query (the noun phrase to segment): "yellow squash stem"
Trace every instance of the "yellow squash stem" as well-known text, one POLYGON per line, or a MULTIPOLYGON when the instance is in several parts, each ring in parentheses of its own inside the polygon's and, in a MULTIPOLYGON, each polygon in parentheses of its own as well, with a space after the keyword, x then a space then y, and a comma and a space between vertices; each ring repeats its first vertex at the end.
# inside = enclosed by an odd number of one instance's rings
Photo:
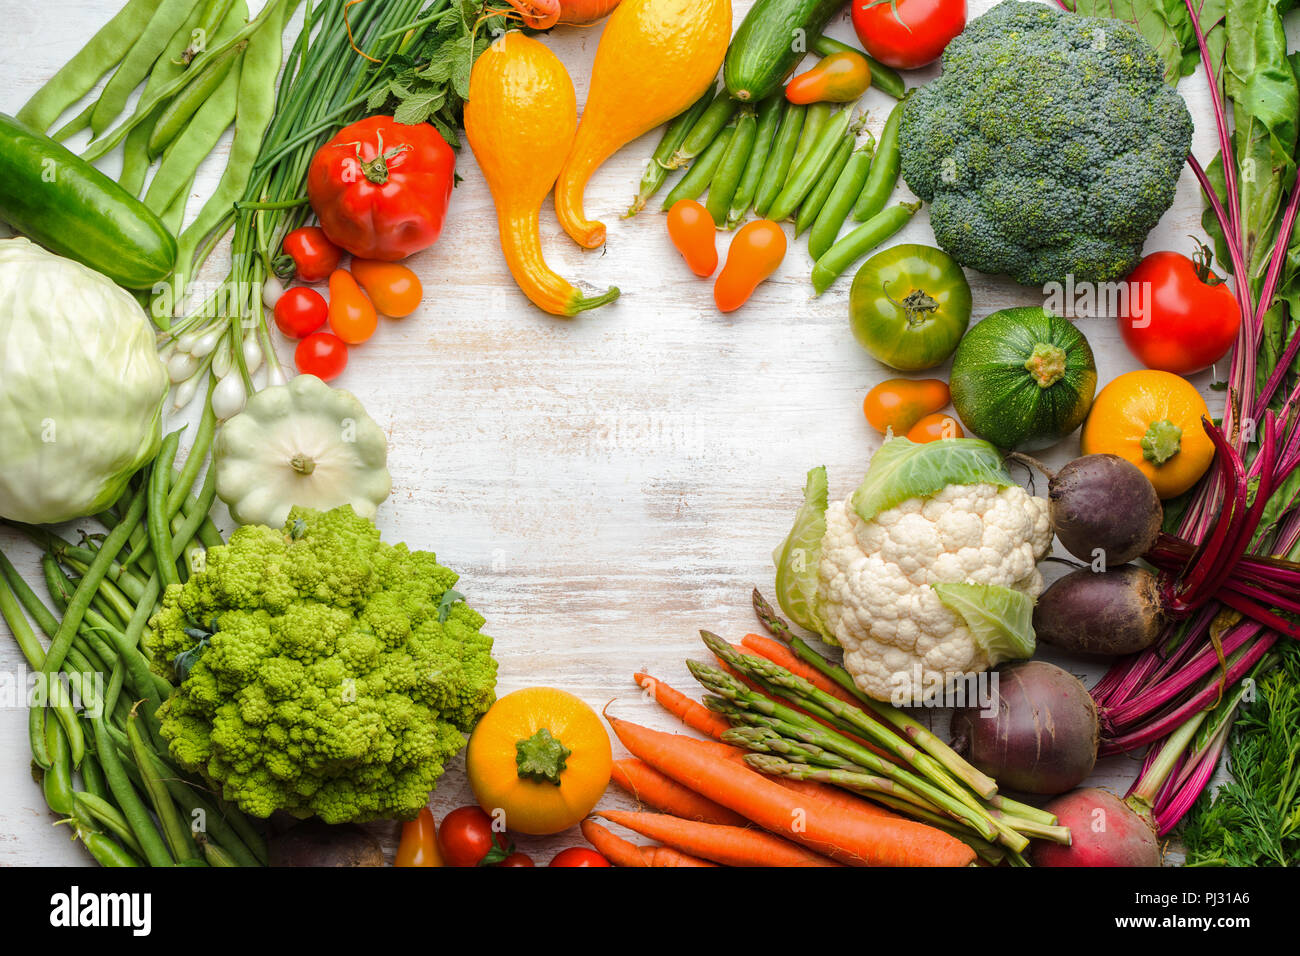
POLYGON ((496 209, 503 255, 513 277, 528 298, 546 312, 567 317, 614 300, 619 295, 617 287, 590 299, 547 266, 542 251, 539 230, 539 211, 557 176, 574 139, 577 117, 576 99, 571 79, 562 64, 546 46, 514 30, 499 37, 477 60, 470 75, 470 98, 464 113, 465 133, 490 189, 496 209))
POLYGON ((558 218, 565 231, 581 246, 594 249, 605 243, 605 224, 587 218, 583 207, 586 184, 603 162, 624 145, 675 117, 698 99, 713 82, 724 57, 731 32, 731 0, 623 0, 605 25, 593 64, 591 86, 578 131, 556 183, 555 205, 558 218))

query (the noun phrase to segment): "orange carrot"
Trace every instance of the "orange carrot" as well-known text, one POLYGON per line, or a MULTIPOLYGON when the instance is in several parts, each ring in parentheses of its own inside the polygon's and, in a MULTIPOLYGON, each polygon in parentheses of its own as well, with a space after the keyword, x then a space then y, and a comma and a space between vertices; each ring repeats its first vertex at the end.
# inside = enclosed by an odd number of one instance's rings
POLYGON ((808 681, 820 689, 855 707, 862 708, 861 701, 820 672, 800 659, 784 644, 771 638, 751 633, 744 636, 742 643, 743 649, 756 653, 796 675, 808 681))
POLYGON ((849 813, 823 800, 797 795, 765 776, 729 760, 723 760, 688 737, 659 732, 615 718, 606 717, 622 743, 632 753, 666 775, 742 815, 772 833, 789 838, 818 853, 852 865, 915 866, 968 865, 976 859, 973 851, 959 840, 929 826, 906 819, 889 819, 849 813))
POLYGON ((598 811, 596 815, 679 850, 723 865, 743 867, 774 866, 805 867, 836 866, 840 865, 824 856, 811 852, 796 844, 762 830, 710 824, 684 820, 665 814, 612 811, 598 811))
POLYGON ((696 858, 667 847, 653 846, 638 846, 623 839, 591 820, 584 820, 581 824, 581 831, 591 845, 617 867, 714 867, 714 863, 696 858))
POLYGON ((689 727, 712 738, 716 739, 731 726, 726 719, 710 711, 701 704, 654 677, 640 672, 634 674, 634 679, 638 685, 652 694, 655 700, 669 712, 680 719, 689 727))
POLYGON ((661 773, 639 759, 630 758, 615 761, 612 768, 612 780, 641 803, 681 818, 707 823, 743 827, 750 822, 734 812, 698 794, 661 773))

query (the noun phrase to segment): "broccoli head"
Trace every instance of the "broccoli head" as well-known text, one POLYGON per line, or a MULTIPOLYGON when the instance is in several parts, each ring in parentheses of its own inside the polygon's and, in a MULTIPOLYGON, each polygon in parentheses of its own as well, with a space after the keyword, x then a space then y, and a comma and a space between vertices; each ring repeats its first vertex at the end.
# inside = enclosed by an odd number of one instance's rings
POLYGON ((944 51, 942 76, 914 92, 904 104, 900 127, 901 171, 912 191, 931 204, 931 223, 939 245, 963 264, 984 272, 1006 274, 1025 284, 1074 281, 1101 282, 1124 277, 1138 262, 1145 237, 1172 203, 1179 174, 1191 145, 1192 120, 1180 95, 1163 82, 1163 65, 1152 47, 1131 25, 1117 20, 1069 14, 1047 4, 1006 0, 970 24, 944 51))
POLYGON ((381 542, 378 528, 346 506, 327 512, 293 508, 283 531, 248 525, 235 531, 226 545, 208 550, 205 567, 181 585, 170 586, 143 639, 154 670, 179 685, 160 709, 161 731, 176 762, 201 774, 244 811, 264 818, 277 809, 331 823, 414 816, 425 804, 446 764, 466 743, 465 735, 493 702, 497 665, 491 656, 492 640, 478 631, 484 620, 452 591, 458 576, 427 553, 381 542))

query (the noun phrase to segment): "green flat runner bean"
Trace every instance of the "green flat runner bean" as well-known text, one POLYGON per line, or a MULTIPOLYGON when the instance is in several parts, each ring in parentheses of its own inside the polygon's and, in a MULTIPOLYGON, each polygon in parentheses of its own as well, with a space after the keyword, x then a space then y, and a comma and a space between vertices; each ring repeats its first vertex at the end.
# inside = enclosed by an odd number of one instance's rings
POLYGON ((868 254, 876 247, 903 228, 921 206, 920 200, 910 203, 900 203, 877 214, 834 243, 826 253, 818 259, 812 271, 812 282, 816 295, 820 295, 851 265, 868 254))
POLYGON ((810 255, 815 262, 833 245, 844 223, 850 214, 867 178, 874 154, 875 141, 869 132, 866 142, 852 153, 826 201, 820 210, 809 234, 808 245, 810 255))
POLYGON ((812 190, 799 206, 796 218, 795 236, 799 236, 812 225, 837 182, 853 151, 856 137, 853 131, 845 133, 829 164, 819 176, 812 190))
POLYGON ((227 79, 246 48, 247 41, 243 41, 208 63, 197 77, 174 98, 160 114, 150 134, 147 146, 147 153, 151 159, 157 157, 173 141, 227 79))
POLYGON ((823 57, 836 53, 851 52, 863 57, 867 62, 871 71, 872 86, 895 99, 902 99, 907 92, 904 80, 898 72, 878 61, 860 49, 825 36, 819 36, 812 45, 814 52, 823 57))
POLYGON ((735 127, 730 127, 721 131, 700 157, 690 168, 665 199, 662 205, 663 210, 668 210, 677 202, 683 199, 697 199, 708 187, 729 146, 735 127))
POLYGON ((801 132, 807 110, 804 106, 787 103, 755 196, 754 209, 758 216, 763 217, 783 187, 801 132))
POLYGON ((732 201, 754 146, 757 130, 757 120, 752 107, 744 107, 740 113, 727 152, 717 169, 710 183, 706 207, 717 227, 725 226, 732 201))
POLYGON ((854 206, 853 215, 856 221, 863 222, 875 216, 885 207, 897 184, 901 162, 899 142, 899 127, 903 105, 902 100, 892 110, 884 126, 877 148, 875 157, 862 190, 854 206))
POLYGON ((162 0, 129 0, 113 18, 107 23, 31 97, 15 116, 19 121, 34 129, 46 132, 63 112, 92 90, 100 78, 120 62, 144 31, 162 0))
POLYGON ((131 94, 145 79, 171 38, 190 16, 196 5, 194 0, 163 0, 139 36, 102 90, 92 115, 90 124, 93 134, 97 136, 107 129, 122 112, 131 94))
POLYGON ((816 141, 792 170, 783 188, 769 209, 768 218, 780 222, 791 216, 796 208, 810 193, 829 165, 838 149, 851 121, 850 110, 843 110, 834 114, 823 126, 816 141))
POLYGON ((740 180, 731 201, 727 219, 727 228, 734 228, 744 219, 752 205, 784 111, 784 97, 772 96, 763 102, 758 109, 755 141, 740 180))
POLYGON ((723 88, 718 93, 687 135, 679 148, 675 150, 667 164, 669 169, 677 169, 690 163, 694 158, 703 154, 720 133, 732 120, 739 108, 739 103, 723 88))
POLYGON ((800 136, 789 168, 785 185, 789 182, 789 176, 793 176, 808 153, 820 139, 823 130, 835 111, 835 104, 820 102, 808 106, 800 136))
POLYGON ((675 118, 666 126, 664 135, 648 163, 639 185, 638 193, 624 218, 636 215, 663 185, 669 172, 667 164, 713 100, 716 88, 712 86, 693 105, 675 118))

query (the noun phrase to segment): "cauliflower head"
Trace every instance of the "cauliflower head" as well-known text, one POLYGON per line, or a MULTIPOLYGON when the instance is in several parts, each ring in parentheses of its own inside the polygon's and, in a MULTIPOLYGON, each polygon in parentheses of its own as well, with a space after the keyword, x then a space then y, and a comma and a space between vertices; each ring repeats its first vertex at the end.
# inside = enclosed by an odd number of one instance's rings
POLYGON ((1033 652, 1032 607, 1044 584, 1036 563, 1051 549, 1049 503, 1012 483, 994 446, 978 440, 952 439, 922 445, 894 437, 876 453, 862 485, 847 499, 827 505, 824 469, 811 472, 797 523, 778 555, 778 597, 784 610, 797 622, 844 648, 844 665, 864 694, 900 705, 920 702, 953 680, 984 671, 1004 660, 1027 657, 1033 652), (790 559, 794 540, 803 542, 797 565, 790 559))
POLYGON ((381 542, 378 528, 346 506, 325 512, 293 508, 283 530, 250 524, 235 531, 226 545, 207 551, 206 566, 181 585, 170 585, 143 641, 155 671, 179 685, 160 709, 161 730, 174 760, 201 774, 244 811, 264 818, 277 809, 331 823, 412 817, 424 806, 447 762, 466 744, 466 734, 495 699, 496 663, 491 656, 492 639, 478 631, 485 620, 452 590, 458 575, 437 563, 435 555, 381 542))

